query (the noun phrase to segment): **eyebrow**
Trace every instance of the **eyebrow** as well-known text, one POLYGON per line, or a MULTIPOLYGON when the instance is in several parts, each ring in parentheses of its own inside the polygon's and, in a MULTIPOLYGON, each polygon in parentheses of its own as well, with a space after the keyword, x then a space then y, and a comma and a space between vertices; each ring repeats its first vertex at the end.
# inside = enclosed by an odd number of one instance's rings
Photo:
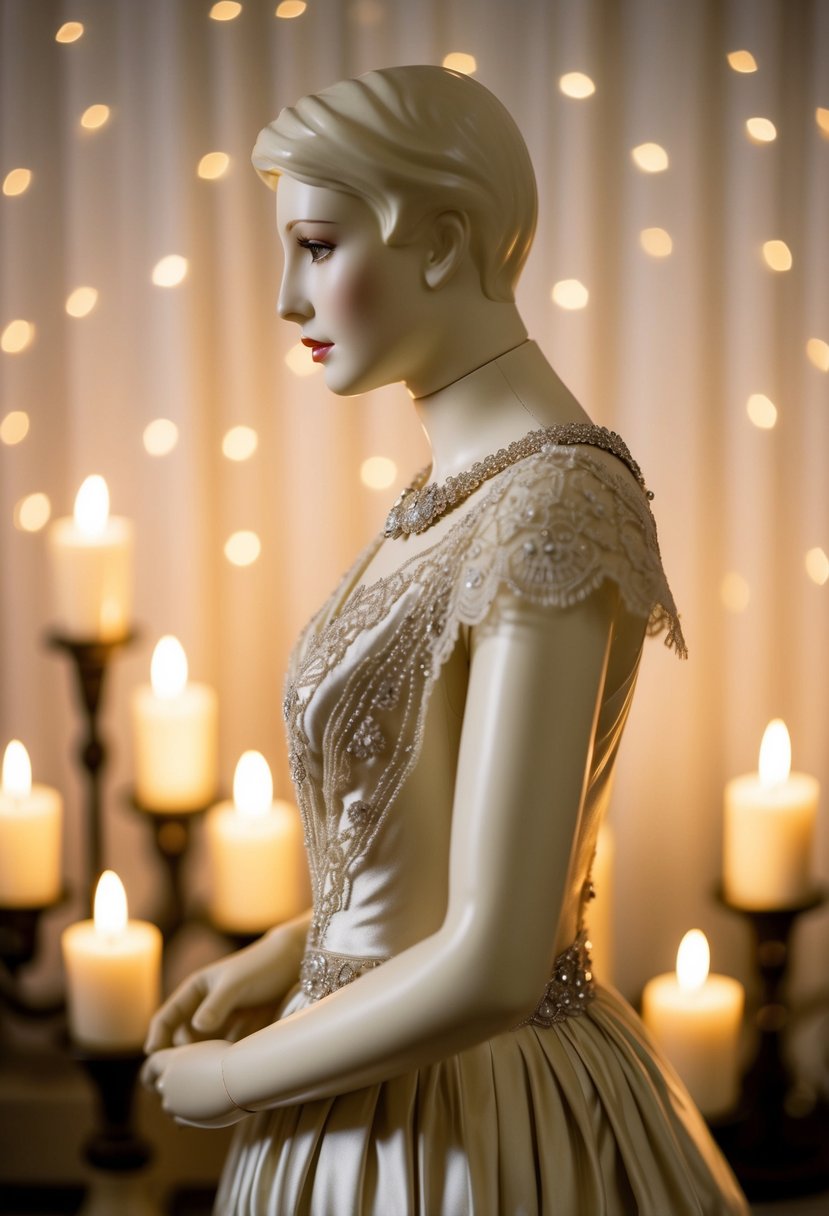
POLYGON ((319 219, 305 218, 300 218, 288 222, 285 231, 291 231, 296 224, 306 223, 336 226, 336 221, 327 221, 319 219))

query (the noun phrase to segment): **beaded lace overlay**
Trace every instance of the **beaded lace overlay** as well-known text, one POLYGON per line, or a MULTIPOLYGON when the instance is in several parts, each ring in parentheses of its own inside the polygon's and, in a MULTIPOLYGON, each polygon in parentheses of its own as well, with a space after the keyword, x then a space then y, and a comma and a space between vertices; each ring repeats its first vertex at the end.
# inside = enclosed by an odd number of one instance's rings
POLYGON ((621 464, 618 472, 588 448, 551 445, 493 477, 488 490, 433 547, 413 557, 392 575, 351 591, 383 537, 375 539, 299 639, 288 667, 284 704, 292 776, 303 821, 314 899, 314 914, 308 938, 308 949, 319 951, 332 916, 348 906, 354 876, 370 859, 371 848, 418 757, 431 690, 458 640, 460 626, 482 623, 502 591, 554 609, 576 605, 609 578, 617 585, 627 610, 649 621, 649 632, 667 631, 666 643, 684 657, 685 646, 674 602, 662 569, 655 525, 646 496, 621 464), (370 647, 354 645, 368 631, 373 633, 370 647))

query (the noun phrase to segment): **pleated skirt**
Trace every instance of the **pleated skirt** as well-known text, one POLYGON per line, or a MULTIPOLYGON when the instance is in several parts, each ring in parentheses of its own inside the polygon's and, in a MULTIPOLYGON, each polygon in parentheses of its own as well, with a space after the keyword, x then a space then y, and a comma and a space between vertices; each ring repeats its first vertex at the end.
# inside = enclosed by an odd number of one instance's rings
MULTIPOLYGON (((548 1028, 526 1025, 427 1067, 337 1097, 254 1114, 239 1124, 220 1185, 213 1216, 722 1216, 748 1216, 746 1200, 678 1077, 660 1056, 633 1010, 614 990, 599 986, 587 1013, 548 1028)), ((283 1011, 285 1015, 308 1003, 298 992, 283 1011)))

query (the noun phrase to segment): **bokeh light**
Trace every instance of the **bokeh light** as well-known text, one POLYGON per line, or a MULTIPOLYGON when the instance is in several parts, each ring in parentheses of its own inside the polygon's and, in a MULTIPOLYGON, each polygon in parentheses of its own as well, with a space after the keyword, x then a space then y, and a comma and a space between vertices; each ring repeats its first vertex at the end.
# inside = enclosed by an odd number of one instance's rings
POLYGON ((729 571, 723 578, 720 584, 720 601, 728 611, 736 614, 744 612, 748 608, 751 597, 750 585, 743 575, 735 571, 729 571))
POLYGON ((88 130, 95 130, 100 128, 106 124, 110 117, 110 107, 104 104, 94 104, 86 109, 82 115, 80 121, 82 127, 88 130))
POLYGON ((11 354, 19 353, 26 349, 33 341, 35 334, 35 327, 33 323, 22 319, 15 319, 7 324, 0 337, 0 348, 3 352, 11 354))
POLYGON ((821 339, 815 338, 811 338, 807 341, 806 348, 807 356, 813 365, 820 370, 825 371, 829 371, 829 343, 821 339))
POLYGON ((321 371, 321 365, 314 363, 311 357, 311 351, 300 343, 296 343, 287 353, 285 357, 285 363, 294 374, 300 377, 309 376, 321 371))
POLYGON ((729 64, 734 71, 743 74, 752 73, 757 71, 757 63, 752 53, 746 50, 738 50, 729 53, 727 57, 729 64))
POLYGON ((186 276, 188 269, 188 262, 186 258, 177 254, 170 254, 159 260, 154 267, 152 273, 152 281, 155 285, 165 287, 173 287, 179 285, 186 276))
POLYGON ((551 292, 551 297, 554 303, 566 310, 576 310, 584 308, 588 303, 589 291, 579 279, 565 279, 555 283, 551 292))
POLYGON ((816 107, 816 122, 820 131, 825 137, 829 138, 829 108, 821 107, 816 107))
POLYGON ((0 423, 0 441, 9 446, 13 446, 23 441, 29 432, 30 424, 28 415, 25 411, 14 410, 6 414, 0 423))
POLYGON ((87 316, 94 308, 98 299, 98 292, 95 288, 88 286, 82 286, 75 289, 66 300, 65 309, 67 314, 75 318, 81 318, 87 316))
POLYGON ((29 169, 20 167, 12 170, 8 173, 4 179, 3 186, 3 193, 7 196, 16 196, 22 194, 29 188, 32 178, 32 173, 29 169))
POLYGON ((14 525, 19 530, 29 532, 36 532, 42 529, 49 520, 51 515, 51 502, 47 495, 41 492, 35 492, 24 497, 15 504, 14 511, 14 525))
POLYGON ((282 0, 277 6, 275 12, 276 17, 283 19, 291 19, 299 17, 305 12, 307 5, 304 0, 282 0))
POLYGON ((562 93, 573 99, 584 99, 595 94, 596 87, 592 79, 583 72, 570 72, 561 76, 559 80, 559 88, 562 93))
POLYGON ((444 57, 442 63, 445 68, 451 69, 464 74, 471 75, 477 70, 477 63, 475 57, 471 54, 464 52, 451 52, 444 57))
POLYGON ((641 247, 650 255, 657 258, 663 258, 669 256, 673 249, 673 241, 669 233, 661 227, 651 227, 641 230, 639 239, 641 247))
POLYGON ((649 142, 634 147, 631 154, 635 163, 643 172, 652 173, 662 172, 668 168, 669 158, 666 150, 660 144, 649 142))
POLYGON ((774 141, 777 137, 777 131, 774 123, 770 120, 766 118, 757 116, 749 118, 746 122, 746 129, 749 136, 752 141, 758 143, 766 143, 774 141))
POLYGON ((173 421, 165 418, 159 418, 149 423, 144 429, 142 440, 145 451, 150 455, 158 457, 167 455, 176 447, 179 436, 178 428, 173 421))
POLYGON ((261 552, 261 541, 254 531, 242 530, 234 533, 227 540, 224 547, 224 553, 228 561, 235 566, 242 567, 253 564, 258 558, 261 552))
POLYGON ((781 240, 771 240, 764 243, 762 247, 762 256, 767 265, 773 270, 779 272, 789 271, 792 265, 792 254, 787 244, 781 240))
POLYGON ((237 462, 246 461, 254 454, 258 446, 258 433, 249 426, 239 425, 231 428, 225 433, 222 442, 222 452, 227 459, 237 462))
POLYGON ((368 488, 375 490, 384 490, 393 484, 398 474, 397 464, 388 457, 380 456, 372 456, 363 461, 360 468, 360 477, 363 484, 368 488))
POLYGON ((220 0, 212 6, 208 16, 215 21, 223 22, 232 20, 239 16, 242 10, 242 4, 234 0, 220 0))
POLYGON ((829 557, 821 547, 816 547, 811 549, 806 553, 804 561, 806 571, 809 578, 818 586, 824 586, 829 580, 829 557))
POLYGON ((81 22, 73 21, 63 23, 55 35, 55 41, 59 43, 66 44, 72 43, 78 40, 84 34, 84 27, 81 22))
POLYGON ((197 173, 200 178, 208 180, 214 180, 220 178, 227 172, 230 162, 230 157, 224 152, 217 151, 206 154, 200 159, 197 169, 197 173))
POLYGON ((755 393, 749 396, 746 406, 746 411, 750 420, 757 428, 767 430, 774 428, 778 417, 778 411, 773 402, 764 394, 755 393))

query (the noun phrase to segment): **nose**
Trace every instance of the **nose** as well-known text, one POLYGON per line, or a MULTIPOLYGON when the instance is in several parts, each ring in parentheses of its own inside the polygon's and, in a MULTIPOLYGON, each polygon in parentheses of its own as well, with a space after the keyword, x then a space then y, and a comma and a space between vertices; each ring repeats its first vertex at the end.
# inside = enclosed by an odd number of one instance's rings
POLYGON ((302 289, 300 278, 294 270, 286 265, 283 274, 277 304, 277 310, 281 318, 301 324, 313 315, 313 308, 305 293, 302 289))

